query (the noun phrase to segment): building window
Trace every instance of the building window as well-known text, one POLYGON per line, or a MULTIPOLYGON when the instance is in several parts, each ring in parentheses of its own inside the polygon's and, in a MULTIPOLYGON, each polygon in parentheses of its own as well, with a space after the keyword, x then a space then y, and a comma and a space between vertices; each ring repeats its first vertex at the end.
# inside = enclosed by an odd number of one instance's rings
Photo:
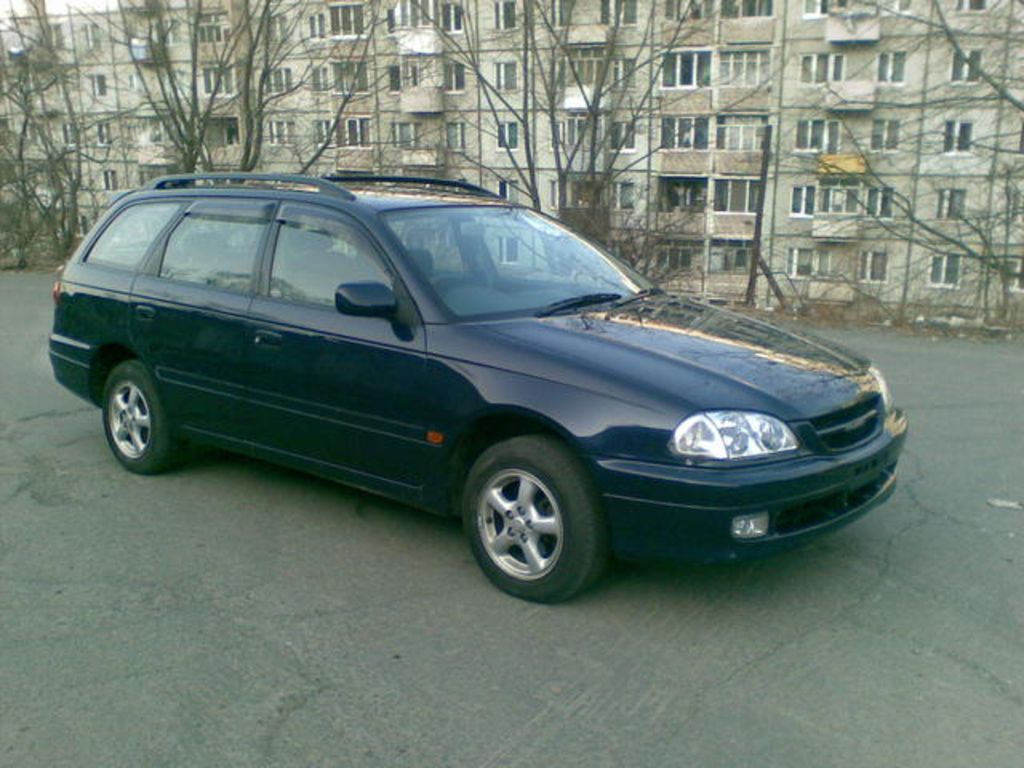
POLYGON ((844 54, 814 54, 801 56, 801 70, 800 79, 802 83, 819 84, 829 82, 839 82, 844 80, 845 58, 844 54))
POLYGON ((968 52, 954 52, 952 67, 951 80, 954 82, 977 82, 981 80, 981 51, 976 50, 968 52))
POLYGON ((414 148, 418 146, 418 127, 416 123, 404 122, 396 122, 391 124, 391 132, 392 144, 399 147, 408 148, 414 148))
POLYGON ((769 17, 773 16, 773 4, 772 0, 722 0, 721 11, 722 16, 726 18, 769 17))
POLYGON ((612 149, 621 152, 628 152, 636 150, 636 126, 634 122, 613 122, 611 129, 611 141, 612 149))
POLYGON ((267 132, 268 142, 273 145, 284 145, 293 143, 294 131, 294 121, 272 120, 267 122, 267 132))
POLYGON ((343 120, 342 127, 341 143, 347 147, 369 147, 371 144, 371 117, 350 117, 343 120))
POLYGON ((1007 266, 1010 290, 1016 292, 1024 292, 1024 259, 1008 259, 1007 266))
POLYGON ((834 120, 813 119, 797 121, 796 149, 807 151, 822 151, 830 153, 838 153, 840 146, 840 123, 834 120))
POLYGON ((632 182, 616 182, 614 188, 615 198, 614 203, 616 208, 620 210, 634 210, 636 201, 636 185, 632 182))
POLYGON ((514 0, 500 0, 494 3, 494 20, 496 29, 507 30, 516 28, 516 5, 514 0))
POLYGON ((752 116, 730 115, 721 115, 716 118, 717 127, 716 134, 716 148, 724 150, 756 150, 761 148, 764 128, 767 123, 767 116, 757 115, 752 116))
POLYGON ((956 11, 982 11, 986 9, 986 0, 957 0, 956 5, 956 11))
POLYGON ((808 278, 828 275, 830 271, 830 253, 822 252, 807 248, 790 248, 788 253, 787 266, 787 272, 791 278, 808 278))
POLYGON ((509 91, 514 90, 518 87, 517 78, 517 66, 516 62, 497 62, 495 65, 495 89, 499 91, 509 91))
POLYGON ((344 37, 356 37, 364 33, 364 10, 362 4, 348 4, 330 6, 331 31, 332 35, 344 37))
POLYGON ((882 251, 861 252, 859 264, 858 276, 859 282, 870 283, 884 283, 887 279, 887 253, 882 251))
POLYGON ((601 24, 615 24, 632 25, 637 23, 637 0, 601 0, 601 24))
POLYGON ((770 57, 768 51, 728 51, 720 53, 719 64, 719 86, 757 86, 767 83, 770 79, 770 57))
POLYGON ((632 58, 615 58, 612 63, 612 80, 608 88, 615 90, 627 90, 632 89, 634 85, 636 66, 636 60, 632 58))
POLYGON ((814 185, 807 185, 805 186, 794 186, 792 191, 791 210, 791 215, 796 216, 813 216, 815 209, 815 201, 816 189, 814 185))
POLYGON ((685 177, 681 178, 660 178, 659 183, 659 209, 663 212, 674 212, 678 211, 690 213, 706 211, 707 205, 708 179, 701 177, 685 177))
POLYGON ((369 90, 369 84, 367 62, 363 61, 346 60, 333 63, 334 79, 334 88, 336 92, 344 93, 365 92, 369 90))
POLYGON ((387 26, 389 31, 394 31, 395 27, 408 28, 427 27, 432 26, 435 18, 433 11, 434 5, 432 0, 399 0, 397 7, 387 11, 387 26))
POLYGON ((104 97, 107 93, 107 83, 106 76, 102 74, 90 75, 91 90, 93 97, 104 97))
POLYGON ((819 16, 823 16, 827 14, 829 9, 829 0, 804 0, 804 8, 803 15, 812 17, 819 16))
POLYGON ((874 120, 872 126, 872 131, 870 145, 871 150, 894 150, 898 149, 900 138, 900 124, 898 120, 874 120))
POLYGON ((465 65, 461 63, 446 62, 444 66, 444 87, 446 91, 453 92, 459 92, 464 90, 466 86, 465 65))
POLYGON ((709 145, 709 117, 663 117, 661 123, 661 147, 665 149, 706 150, 709 145))
POLYGON ((402 90, 402 79, 400 66, 396 65, 390 65, 387 67, 388 79, 388 87, 390 92, 398 92, 402 90))
POLYGON ((443 3, 441 7, 442 29, 447 32, 460 32, 464 31, 464 12, 461 4, 448 2, 450 3, 443 3))
POLYGON ((287 67, 282 67, 271 70, 268 85, 269 92, 274 93, 284 93, 292 90, 292 70, 287 67))
POLYGON ((711 51, 685 51, 664 54, 662 61, 662 87, 667 88, 682 88, 709 87, 711 83, 711 51))
POLYGON ((311 87, 313 91, 326 91, 330 89, 331 85, 331 79, 329 71, 326 66, 314 66, 311 70, 311 87))
POLYGON ((104 189, 108 191, 118 190, 118 183, 117 172, 114 170, 103 170, 103 181, 104 189))
POLYGON ((498 147, 510 150, 514 150, 518 149, 519 143, 519 126, 517 122, 503 122, 498 124, 498 147))
POLYGON ((747 241, 713 241, 710 249, 709 272, 714 273, 748 273, 751 254, 751 244, 747 241))
POLYGON ((943 153, 969 152, 972 144, 972 137, 973 123, 965 121, 946 121, 944 126, 943 153))
MULTIPOLYGON (((69 122, 64 122, 61 127, 62 129, 62 137, 64 145, 70 148, 76 146, 77 142, 76 137, 76 128, 74 124, 69 122)), ((0 137, 6 138, 10 131, 9 124, 6 117, 0 120, 0 137)))
POLYGON ((319 119, 314 122, 314 134, 317 145, 330 145, 332 142, 332 125, 333 121, 329 119, 319 119))
POLYGON ((891 219, 894 214, 894 189, 890 187, 870 187, 867 191, 866 210, 869 215, 881 219, 891 219))
POLYGON ((312 39, 322 39, 326 37, 326 16, 322 13, 312 15, 308 18, 309 36, 312 39))
MULTIPOLYGON (((592 86, 603 80, 603 74, 607 61, 607 52, 604 46, 574 46, 568 57, 568 64, 572 79, 572 84, 582 86, 592 86)), ((563 81, 565 76, 560 75, 563 81)))
POLYGON ((93 22, 89 22, 84 27, 83 31, 85 47, 89 49, 95 49, 99 47, 102 41, 101 29, 99 25, 93 22))
POLYGON ((109 146, 112 142, 112 134, 111 125, 106 122, 101 122, 96 125, 97 139, 97 144, 101 146, 109 146))
POLYGON ((939 190, 938 201, 937 218, 942 219, 958 219, 964 216, 966 208, 966 197, 967 191, 964 189, 956 189, 948 188, 939 190))
POLYGON ((455 150, 464 150, 466 147, 466 124, 463 122, 450 122, 446 124, 446 145, 448 149, 455 150))
POLYGON ((699 262, 703 252, 703 244, 699 242, 683 242, 667 242, 659 248, 657 254, 657 261, 654 266, 656 271, 661 274, 672 274, 692 271, 699 262))
POLYGON ((880 54, 878 60, 877 81, 881 83, 903 83, 905 79, 906 52, 888 52, 880 54))
POLYGON ((960 281, 961 273, 961 256, 957 254, 932 255, 929 279, 930 285, 937 287, 957 287, 960 281))
POLYGON ((290 27, 288 17, 283 14, 279 14, 271 16, 268 30, 268 39, 273 42, 281 42, 287 40, 290 34, 290 27))
POLYGON ((860 184, 857 180, 843 179, 822 179, 819 200, 819 212, 825 214, 856 214, 859 210, 860 184))
POLYGON ((714 183, 714 208, 715 212, 736 213, 753 213, 757 211, 761 183, 756 180, 738 179, 716 179, 714 183))
POLYGON ((203 68, 203 81, 204 93, 207 95, 232 95, 235 89, 234 84, 233 70, 228 67, 222 66, 220 67, 207 67, 203 68))
POLYGON ((210 13, 200 15, 198 25, 198 38, 200 43, 217 43, 225 41, 230 37, 230 28, 227 24, 227 13, 210 13))

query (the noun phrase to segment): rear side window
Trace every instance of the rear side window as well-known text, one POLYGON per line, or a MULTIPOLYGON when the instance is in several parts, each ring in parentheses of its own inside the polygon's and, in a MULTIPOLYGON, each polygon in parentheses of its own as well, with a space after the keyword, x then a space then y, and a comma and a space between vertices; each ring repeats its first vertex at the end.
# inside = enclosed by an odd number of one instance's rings
POLYGON ((366 281, 392 283, 388 273, 378 260, 370 243, 354 228, 337 219, 287 208, 282 211, 282 222, 278 235, 271 272, 270 295, 275 298, 334 307, 336 287, 343 283, 366 281))
POLYGON ((250 287, 253 268, 268 222, 253 218, 189 213, 169 236, 160 271, 161 277, 245 293, 250 287))
POLYGON ((133 269, 139 265, 150 245, 181 207, 178 203, 154 203, 134 205, 121 212, 105 230, 89 252, 86 261, 91 264, 133 269))

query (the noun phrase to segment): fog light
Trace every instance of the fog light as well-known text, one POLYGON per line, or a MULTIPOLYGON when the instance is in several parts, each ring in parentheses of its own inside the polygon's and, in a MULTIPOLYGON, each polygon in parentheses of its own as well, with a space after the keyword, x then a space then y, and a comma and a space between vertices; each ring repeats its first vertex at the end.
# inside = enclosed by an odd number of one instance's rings
POLYGON ((739 516, 732 518, 731 532, 733 537, 739 539, 749 539, 762 537, 768 534, 769 518, 769 514, 766 512, 756 514, 739 516))

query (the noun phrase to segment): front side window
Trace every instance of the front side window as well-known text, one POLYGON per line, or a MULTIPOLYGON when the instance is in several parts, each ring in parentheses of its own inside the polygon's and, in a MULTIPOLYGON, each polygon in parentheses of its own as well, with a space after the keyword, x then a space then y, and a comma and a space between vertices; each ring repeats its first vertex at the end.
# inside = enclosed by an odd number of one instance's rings
POLYGON ((209 286, 239 292, 246 292, 250 287, 254 263, 268 225, 266 221, 253 218, 245 218, 227 213, 191 214, 185 216, 169 237, 160 270, 160 276, 164 278, 209 286))
POLYGON ((441 208, 396 210, 381 216, 421 269, 438 297, 453 315, 461 318, 508 314, 532 314, 565 299, 596 293, 629 296, 650 285, 644 278, 554 221, 526 209, 492 206, 448 206, 441 208))
POLYGON ((149 246, 160 231, 166 226, 181 207, 178 203, 157 203, 136 205, 123 210, 106 229, 91 249, 86 259, 87 263, 131 269, 139 265, 149 246))
POLYGON ((276 241, 271 271, 269 295, 273 298, 334 308, 336 288, 343 283, 372 281, 390 284, 392 279, 379 261, 369 241, 354 227, 342 221, 294 206, 284 206, 280 216, 281 222, 276 241))

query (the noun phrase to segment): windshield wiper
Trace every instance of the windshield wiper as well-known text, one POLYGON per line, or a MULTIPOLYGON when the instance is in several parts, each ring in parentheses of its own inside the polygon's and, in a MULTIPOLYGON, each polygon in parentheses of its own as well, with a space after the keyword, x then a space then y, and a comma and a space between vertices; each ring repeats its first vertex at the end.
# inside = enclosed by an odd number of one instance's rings
POLYGON ((596 292, 577 296, 554 302, 536 312, 536 317, 543 317, 560 312, 598 304, 608 303, 622 298, 621 293, 605 292, 596 292))
POLYGON ((656 287, 653 287, 641 290, 631 296, 627 297, 616 303, 616 306, 622 306, 651 296, 664 294, 665 292, 662 288, 656 287))

